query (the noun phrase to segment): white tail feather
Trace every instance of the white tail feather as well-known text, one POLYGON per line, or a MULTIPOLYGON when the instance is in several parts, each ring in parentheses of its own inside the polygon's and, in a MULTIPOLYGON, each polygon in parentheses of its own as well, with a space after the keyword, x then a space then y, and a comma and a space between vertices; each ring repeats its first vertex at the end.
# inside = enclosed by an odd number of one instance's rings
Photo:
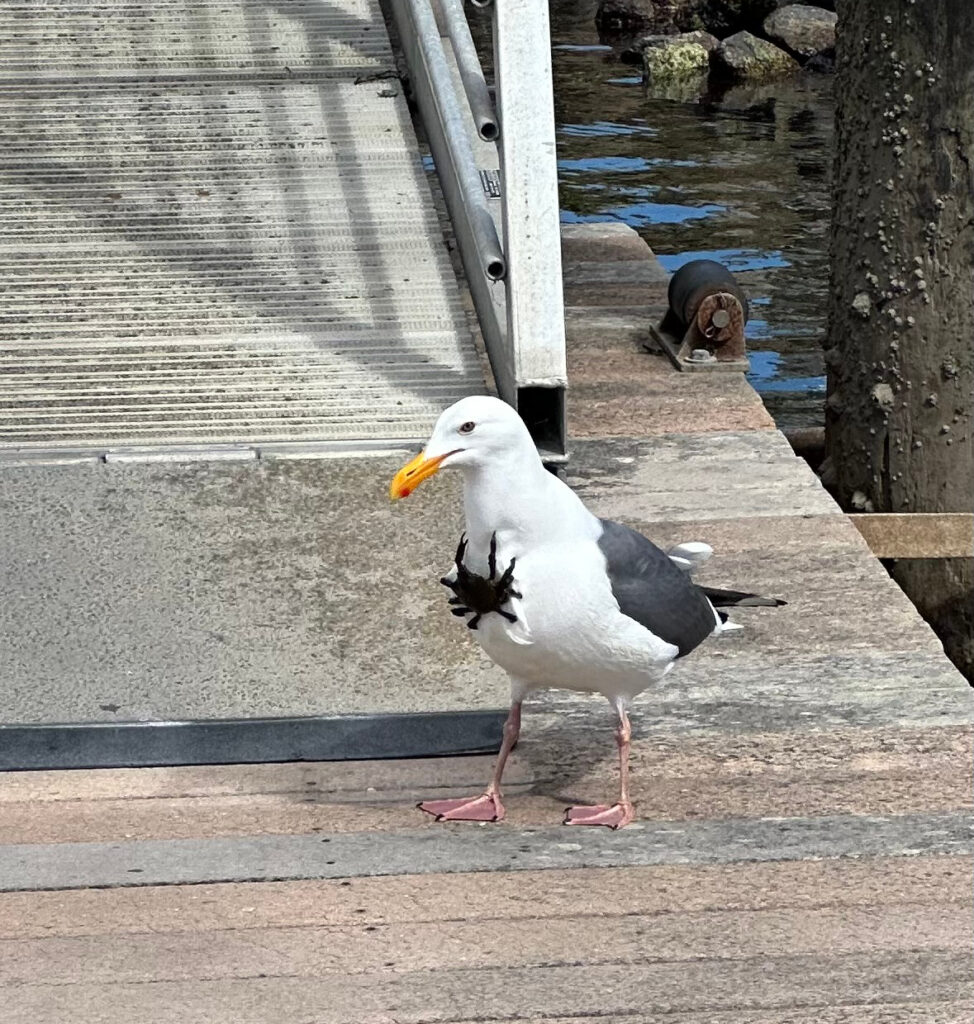
POLYGON ((707 544, 703 542, 685 542, 670 548, 667 553, 671 560, 683 571, 691 573, 709 560, 713 553, 713 549, 707 544))

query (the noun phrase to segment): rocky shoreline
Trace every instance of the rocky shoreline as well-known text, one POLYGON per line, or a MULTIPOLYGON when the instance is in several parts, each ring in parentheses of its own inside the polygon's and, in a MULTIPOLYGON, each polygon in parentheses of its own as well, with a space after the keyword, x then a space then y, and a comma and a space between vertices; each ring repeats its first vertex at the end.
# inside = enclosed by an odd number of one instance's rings
POLYGON ((765 81, 804 70, 828 73, 834 69, 835 23, 834 0, 809 3, 791 3, 786 0, 600 0, 595 20, 601 36, 621 48, 623 60, 641 65, 647 82, 660 84, 674 81, 707 77, 730 82, 765 81))

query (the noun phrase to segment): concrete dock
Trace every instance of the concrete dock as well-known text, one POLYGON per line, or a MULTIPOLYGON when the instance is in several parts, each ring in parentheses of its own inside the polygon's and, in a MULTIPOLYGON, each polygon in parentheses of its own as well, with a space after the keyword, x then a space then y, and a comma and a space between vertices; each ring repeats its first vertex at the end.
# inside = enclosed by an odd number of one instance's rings
MULTIPOLYGON (((616 784, 612 717, 602 701, 557 691, 530 700, 505 791, 509 819, 495 825, 437 825, 414 808, 417 799, 476 792, 490 775, 491 756, 6 772, 0 776, 0 990, 5 1024, 407 1024, 609 1020, 631 1024, 959 1024, 971 1020, 971 693, 935 638, 804 463, 796 457, 741 374, 681 374, 645 346, 665 303, 666 274, 632 230, 592 224, 563 231, 572 449, 566 477, 596 512, 630 523, 662 544, 703 539, 716 549, 700 579, 783 597, 785 608, 735 610, 743 630, 709 641, 635 704, 632 764, 637 823, 620 833, 560 827, 565 805, 602 799, 616 784)), ((462 520, 455 480, 438 479, 393 508, 384 495, 389 477, 453 396, 487 389, 396 81, 382 78, 390 50, 375 4, 186 3, 156 10, 72 5, 33 19, 19 2, 0 8, 20 58, 1 73, 35 102, 31 145, 58 123, 49 158, 67 159, 67 83, 83 78, 95 122, 99 97, 138 89, 146 53, 171 135, 157 163, 99 161, 94 150, 36 191, 5 150, 3 187, 35 197, 14 222, 33 240, 4 245, 10 306, 2 357, 24 387, 16 407, 5 403, 0 492, 5 593, 0 608, 2 725, 441 711, 498 713, 507 701, 505 682, 448 612, 437 576, 450 561, 462 520), (347 218, 345 198, 279 219, 275 197, 328 178, 332 106, 281 123, 257 106, 352 94, 386 104, 402 135, 391 161, 411 168, 410 214, 381 258, 386 300, 371 291, 356 312, 302 312, 324 293, 293 264, 270 280, 273 254, 307 253, 318 268, 339 250, 351 276, 362 237, 332 244, 322 210, 347 218), (291 170, 269 186, 266 136, 241 148, 232 176, 255 221, 245 228, 227 212, 129 238, 118 228, 163 165, 188 188, 192 146, 230 101, 242 80, 252 92, 243 118, 263 118, 287 151, 298 133, 316 173, 291 170), (200 416, 156 392, 175 371, 198 376, 200 416), (441 293, 437 323, 397 336, 418 293, 441 293), (389 339, 388 373, 340 346, 340 338, 389 339), (41 61, 24 37, 36 28, 77 48, 71 59, 41 61), (215 312, 192 336, 166 333, 198 300, 215 312), (140 34, 129 55, 87 42, 98 31, 123 39, 125 23, 140 34), (209 276, 220 251, 248 263, 225 287, 209 276), (74 199, 107 170, 121 199, 74 199), (333 383, 358 389, 350 419, 333 383), (87 402, 102 376, 118 390, 87 402), (139 365, 137 384, 121 371, 129 356, 139 365), (237 381, 233 399, 209 385, 237 381), (429 272, 426 292, 404 277, 429 272), (173 258, 189 245, 193 272, 173 258)), ((359 174, 385 164, 387 150, 364 150, 359 174)), ((74 125, 72 146, 96 145, 74 125)))
MULTIPOLYGON (((620 228, 567 230, 565 245, 575 439, 568 477, 597 511, 627 520, 663 542, 702 537, 718 550, 705 572, 708 582, 746 584, 789 600, 784 609, 739 609, 743 630, 708 643, 636 704, 632 761, 638 823, 619 833, 565 829, 558 824, 564 805, 601 798, 615 783, 610 714, 600 701, 555 691, 532 702, 508 773, 508 820, 498 825, 437 825, 414 809, 418 798, 477 791, 489 773, 490 757, 7 774, 0 789, 0 971, 8 1020, 20 1022, 363 1022, 560 1021, 963 1022, 971 1013, 970 693, 931 633, 774 426, 740 375, 679 375, 643 348, 645 319, 659 313, 664 279, 646 246, 620 228), (584 263, 617 264, 613 287, 591 285, 584 263)), ((504 686, 445 612, 432 565, 415 580, 415 647, 452 645, 456 704, 500 706, 504 686)), ((410 542, 423 541, 433 518, 458 514, 448 480, 404 502, 398 525, 410 542)), ((425 681, 399 668, 378 623, 364 624, 377 646, 375 700, 388 700, 425 681)), ((312 463, 288 463, 284 473, 311 472, 312 463)), ((206 472, 256 472, 239 465, 206 468, 206 472)))

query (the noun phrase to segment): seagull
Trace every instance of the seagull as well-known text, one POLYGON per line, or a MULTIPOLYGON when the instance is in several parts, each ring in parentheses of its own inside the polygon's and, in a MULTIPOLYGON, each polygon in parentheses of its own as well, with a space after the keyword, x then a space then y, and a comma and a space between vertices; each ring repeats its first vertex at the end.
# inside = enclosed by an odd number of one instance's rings
POLYGON ((564 824, 621 828, 632 821, 634 812, 629 789, 630 709, 634 697, 662 679, 676 663, 708 638, 733 627, 717 608, 736 605, 777 605, 785 602, 737 591, 707 589, 694 583, 690 573, 711 554, 707 544, 688 542, 667 553, 626 525, 594 516, 567 484, 546 469, 523 421, 513 407, 494 397, 470 396, 442 412, 424 450, 396 473, 390 485, 390 498, 403 499, 440 470, 456 470, 462 477, 465 526, 453 565, 442 581, 451 591, 450 610, 464 619, 489 658, 509 674, 512 698, 493 775, 484 793, 473 797, 425 801, 418 806, 438 820, 499 821, 504 817, 501 784, 505 764, 520 735, 522 702, 530 692, 548 687, 604 694, 618 717, 619 797, 612 805, 572 806, 565 811, 564 824))

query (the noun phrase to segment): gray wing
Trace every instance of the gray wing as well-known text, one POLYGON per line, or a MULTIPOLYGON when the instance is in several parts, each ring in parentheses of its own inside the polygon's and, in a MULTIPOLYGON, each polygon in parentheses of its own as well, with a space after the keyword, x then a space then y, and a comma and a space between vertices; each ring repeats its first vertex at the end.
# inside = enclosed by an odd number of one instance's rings
POLYGON ((604 531, 597 543, 605 558, 612 591, 623 613, 638 622, 655 635, 678 648, 680 657, 689 653, 714 631, 717 623, 714 611, 703 591, 692 582, 688 575, 675 565, 666 553, 642 535, 622 524, 609 520, 601 520, 604 531))

